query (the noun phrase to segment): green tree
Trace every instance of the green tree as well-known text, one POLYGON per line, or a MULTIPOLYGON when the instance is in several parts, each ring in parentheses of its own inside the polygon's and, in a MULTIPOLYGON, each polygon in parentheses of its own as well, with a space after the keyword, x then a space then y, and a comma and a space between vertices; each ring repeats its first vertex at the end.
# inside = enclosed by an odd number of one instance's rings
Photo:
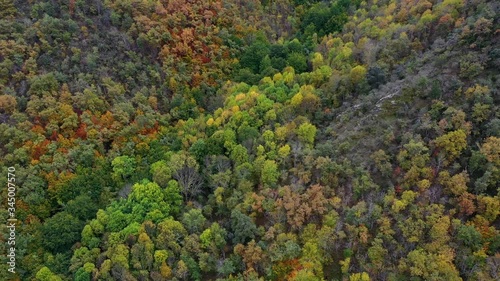
POLYGON ((240 211, 236 209, 231 212, 231 228, 234 235, 232 241, 235 244, 241 243, 242 244, 251 240, 254 239, 257 232, 257 228, 255 224, 250 217, 240 212, 240 211))
POLYGON ((240 165, 249 161, 249 159, 248 152, 246 148, 240 144, 233 146, 231 153, 231 160, 233 160, 236 166, 240 165))
POLYGON ((168 218, 160 222, 157 226, 157 235, 155 240, 155 244, 159 250, 167 250, 172 253, 176 254, 180 253, 182 247, 181 246, 182 242, 187 235, 187 231, 181 223, 170 218, 168 218))
MULTIPOLYGON (((173 203, 166 199, 165 193, 156 183, 145 181, 144 182, 135 184, 132 188, 132 192, 128 196, 126 204, 127 209, 131 210, 132 217, 137 223, 145 219, 157 222, 169 216, 171 212, 172 206, 168 203, 173 203)), ((174 204, 179 204, 179 202, 174 202, 174 204)))
POLYGON ((127 156, 119 156, 112 160, 113 174, 113 178, 117 181, 121 182, 126 180, 130 178, 135 170, 136 166, 136 161, 134 158, 127 156))
POLYGON ((61 278, 52 272, 49 268, 45 267, 42 267, 36 274, 36 278, 41 281, 62 281, 62 278, 61 278))
POLYGON ((298 127, 297 132, 300 141, 301 141, 305 144, 312 147, 314 143, 317 130, 315 126, 313 124, 307 123, 303 123, 298 127))
POLYGON ((75 274, 75 281, 90 281, 92 276, 92 273, 95 269, 95 265, 91 263, 85 263, 84 266, 79 269, 75 274))
POLYGON ((172 215, 176 215, 180 213, 183 203, 182 192, 178 182, 174 180, 170 180, 167 185, 167 186, 164 191, 164 200, 169 204, 170 208, 170 214, 172 215))
POLYGON ((94 217, 98 207, 94 200, 89 196, 84 194, 78 196, 74 199, 69 201, 65 206, 64 210, 70 214, 83 221, 89 220, 94 217))
POLYGON ((53 252, 64 252, 69 250, 73 244, 80 240, 80 236, 83 226, 83 222, 82 222, 70 214, 66 212, 60 212, 55 215, 47 220, 42 227, 43 241, 43 245, 49 250, 53 252))
POLYGON ((199 209, 192 209, 187 212, 184 213, 182 217, 182 222, 183 224, 190 233, 198 233, 203 229, 206 222, 206 218, 203 215, 201 210, 199 209))
POLYGON ((217 253, 226 245, 226 237, 227 233, 225 229, 221 227, 218 223, 214 222, 210 227, 211 228, 206 229, 201 233, 200 237, 201 245, 205 248, 210 249, 212 252, 217 253))
POLYGON ((240 59, 240 64, 242 68, 248 68, 254 73, 259 73, 260 64, 263 59, 270 54, 269 44, 263 40, 257 40, 252 44, 246 48, 240 59))
POLYGON ((294 52, 290 54, 289 54, 286 60, 287 61, 287 65, 293 67, 293 69, 297 72, 295 73, 300 73, 304 72, 308 70, 307 60, 305 56, 301 53, 298 53, 294 52))
POLYGON ((152 176, 153 181, 157 183, 160 187, 165 187, 170 180, 172 175, 171 176, 172 172, 168 165, 166 161, 162 160, 161 160, 152 164, 150 169, 152 176))
POLYGON ((262 167, 261 174, 261 181, 264 185, 268 186, 273 187, 275 186, 278 180, 280 174, 278 170, 278 166, 274 160, 265 160, 262 167))

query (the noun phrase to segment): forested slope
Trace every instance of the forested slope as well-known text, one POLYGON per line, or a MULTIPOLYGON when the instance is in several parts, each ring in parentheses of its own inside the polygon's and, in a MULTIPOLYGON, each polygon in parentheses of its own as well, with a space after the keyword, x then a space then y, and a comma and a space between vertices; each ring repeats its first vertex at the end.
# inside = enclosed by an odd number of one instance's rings
MULTIPOLYGON (((0 266, 0 280, 452 280, 498 280, 500 276, 500 110, 499 79, 500 59, 498 1, 432 0, 305 1, 99 0, 36 0, 28 1, 0 0, 0 162, 3 171, 12 166, 16 168, 17 200, 16 274, 9 273, 5 261, 0 266)), ((0 209, 2 221, 8 221, 7 207, 0 209)), ((2 189, 2 206, 7 206, 7 191, 2 189)), ((6 233, 0 247, 7 253, 6 233)), ((8 182, 4 171, 1 182, 8 182)))

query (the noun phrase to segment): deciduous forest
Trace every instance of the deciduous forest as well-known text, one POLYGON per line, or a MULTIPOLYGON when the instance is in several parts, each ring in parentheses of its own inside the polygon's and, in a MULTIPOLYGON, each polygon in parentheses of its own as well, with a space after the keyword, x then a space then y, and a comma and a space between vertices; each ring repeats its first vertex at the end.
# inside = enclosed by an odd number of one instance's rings
MULTIPOLYGON (((9 272, 6 260, 8 233, 2 230, 0 280, 77 281, 104 280, 258 280, 333 281, 404 280, 500 280, 500 2, 493 0, 124 0, 0 0, 0 159, 2 187, 7 181, 7 167, 16 167, 16 273, 9 272)), ((1 187, 1 223, 8 221, 6 188, 1 187)))

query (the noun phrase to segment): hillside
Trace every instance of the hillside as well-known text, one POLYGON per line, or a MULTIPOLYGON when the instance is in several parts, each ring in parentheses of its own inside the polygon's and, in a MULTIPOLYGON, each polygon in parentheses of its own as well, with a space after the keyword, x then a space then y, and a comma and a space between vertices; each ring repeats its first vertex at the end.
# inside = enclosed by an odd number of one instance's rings
MULTIPOLYGON (((15 205, 8 188, 2 190, 1 219, 7 222, 15 212, 15 273, 10 272, 6 256, 2 256, 0 280, 300 280, 498 280, 500 276, 500 33, 498 0, 409 0, 325 1, 281 0, 271 1, 203 0, 30 0, 0 0, 0 161, 2 181, 8 183, 15 174, 15 205)), ((9 231, 5 231, 0 248, 3 253, 9 253, 9 231)))

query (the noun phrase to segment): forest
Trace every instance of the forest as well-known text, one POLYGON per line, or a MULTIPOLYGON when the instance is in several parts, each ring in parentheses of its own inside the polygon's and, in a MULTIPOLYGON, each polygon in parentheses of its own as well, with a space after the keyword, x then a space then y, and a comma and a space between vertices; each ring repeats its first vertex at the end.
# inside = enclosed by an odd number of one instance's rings
POLYGON ((301 281, 500 280, 500 1, 489 0, 11 0, 0 0, 0 219, 4 225, 10 220, 9 207, 15 208, 15 273, 9 271, 9 229, 2 226, 0 241, 0 280, 67 281, 116 280, 301 281), (15 168, 15 203, 6 187, 15 168))

